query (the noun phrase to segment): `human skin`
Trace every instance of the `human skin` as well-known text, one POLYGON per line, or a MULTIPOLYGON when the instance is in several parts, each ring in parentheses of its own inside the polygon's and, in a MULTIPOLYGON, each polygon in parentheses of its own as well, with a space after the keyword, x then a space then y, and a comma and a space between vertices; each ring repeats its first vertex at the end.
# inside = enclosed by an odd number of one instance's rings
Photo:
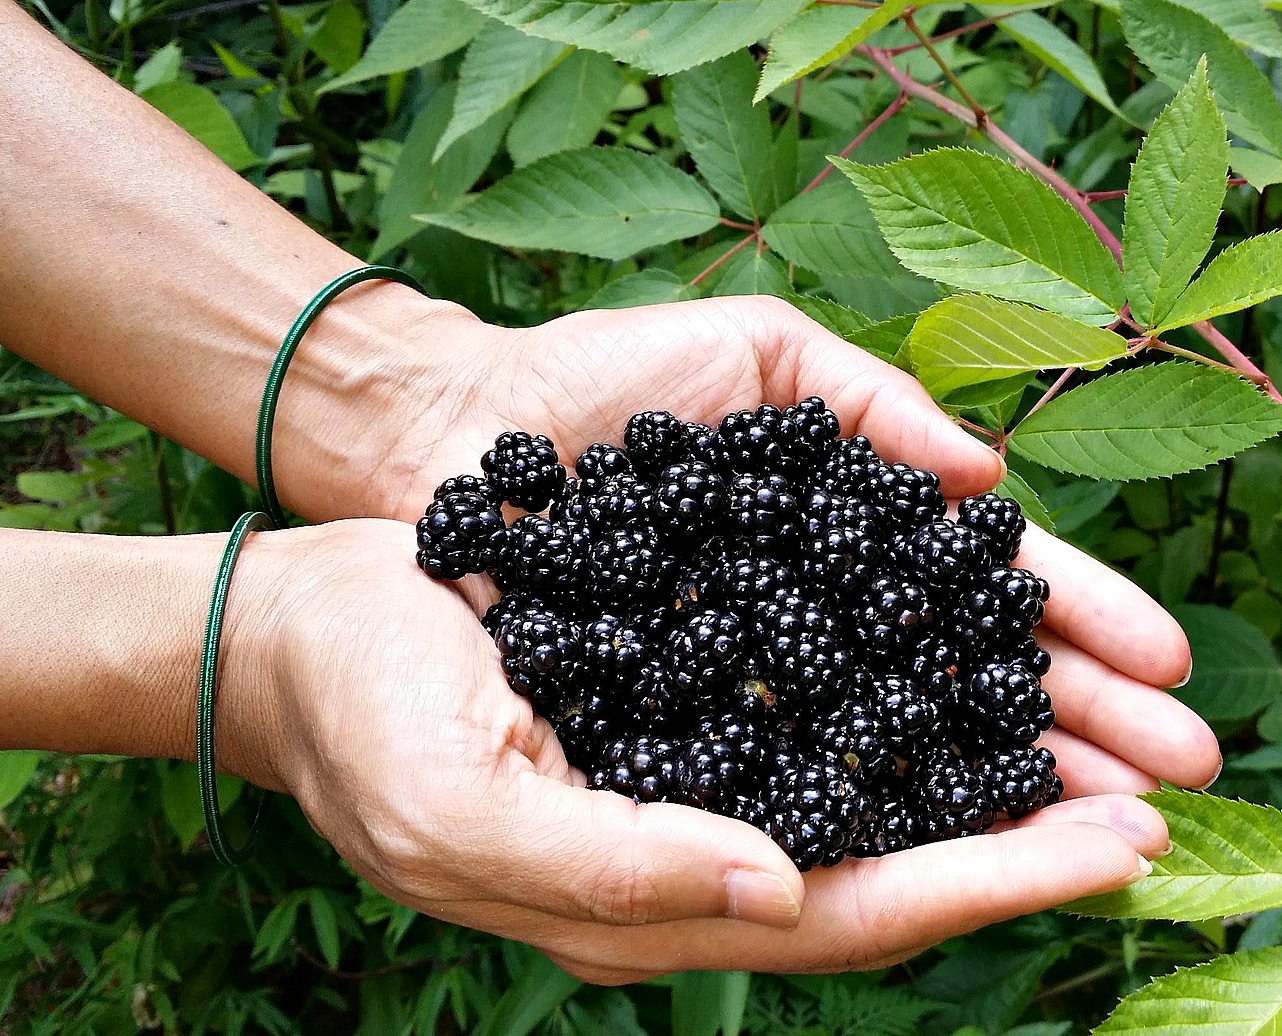
MULTIPOLYGON (((283 503, 310 519, 378 518, 251 536, 237 568, 229 605, 218 713, 219 766, 297 798, 314 826, 377 888, 432 915, 531 942, 584 979, 616 982, 685 967, 815 971, 878 966, 980 925, 1128 883, 1168 842, 1160 815, 1130 795, 1165 781, 1198 787, 1214 777, 1220 754, 1209 728, 1161 688, 1187 677, 1190 654, 1179 625, 1125 578, 1034 528, 1017 562, 1051 581, 1044 638, 1056 661, 1047 682, 1059 720, 1044 741, 1059 757, 1069 799, 999 833, 800 876, 765 835, 732 821, 673 805, 636 806, 619 796, 582 789, 546 725, 502 683, 494 649, 475 620, 494 589, 481 578, 436 585, 414 568, 412 521, 442 477, 470 470, 497 433, 516 427, 550 434, 567 457, 594 441, 614 440, 631 412, 660 405, 688 419, 713 420, 729 410, 821 394, 841 417, 843 434, 866 433, 886 457, 936 469, 952 497, 989 489, 1003 474, 1001 459, 948 421, 910 377, 846 345, 778 299, 740 298, 568 316, 533 329, 493 328, 458 307, 386 282, 353 288, 322 314, 293 361, 277 413, 274 461, 283 503)), ((320 285, 360 262, 303 226, 150 108, 64 49, 6 0, 0 10, 0 255, 0 341, 88 393, 250 480, 258 399, 282 332, 320 285)), ((34 533, 1 533, 0 745, 193 758, 195 676, 204 614, 222 537, 146 542, 34 533)))

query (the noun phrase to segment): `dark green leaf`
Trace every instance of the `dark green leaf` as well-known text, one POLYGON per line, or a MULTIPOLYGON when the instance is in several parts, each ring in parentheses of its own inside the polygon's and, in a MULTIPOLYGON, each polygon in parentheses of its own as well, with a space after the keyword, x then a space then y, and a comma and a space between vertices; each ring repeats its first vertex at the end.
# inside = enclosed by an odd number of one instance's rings
POLYGON ((575 51, 570 54, 530 91, 508 133, 507 144, 509 152, 518 166, 527 165, 547 155, 591 145, 613 107, 623 85, 623 79, 617 64, 607 56, 589 51, 575 51))
POLYGON ((1172 692, 1205 718, 1212 720, 1244 719, 1257 713, 1282 695, 1282 666, 1268 641, 1246 620, 1225 609, 1208 605, 1186 605, 1174 613, 1184 628, 1193 651, 1194 665, 1193 674, 1188 684, 1172 692))

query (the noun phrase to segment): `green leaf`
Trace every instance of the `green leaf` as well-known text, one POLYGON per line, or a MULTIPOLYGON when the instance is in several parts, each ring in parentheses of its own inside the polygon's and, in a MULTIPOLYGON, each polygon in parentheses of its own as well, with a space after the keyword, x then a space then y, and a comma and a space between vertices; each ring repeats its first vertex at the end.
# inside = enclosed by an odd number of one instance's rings
POLYGON ((1075 42, 1044 18, 1032 12, 1025 12, 1006 17, 997 23, 1000 30, 1012 37, 1024 50, 1058 73, 1113 114, 1127 122, 1131 121, 1115 104, 1092 57, 1075 42))
POLYGON ((771 39, 769 53, 753 98, 754 103, 758 103, 779 87, 797 79, 841 56, 874 30, 863 28, 873 16, 874 9, 855 6, 834 5, 810 8, 779 30, 771 39))
POLYGON ((711 61, 757 42, 794 16, 810 0, 651 0, 641 3, 600 0, 466 0, 473 8, 532 35, 605 53, 657 75, 671 74, 711 61))
POLYGON ((338 0, 331 4, 319 28, 309 39, 310 49, 336 72, 341 74, 351 69, 360 59, 366 27, 363 15, 351 0, 338 0))
POLYGON ((459 139, 437 160, 433 162, 432 155, 453 109, 456 84, 450 83, 442 87, 416 117, 403 144, 386 191, 379 204, 379 234, 371 251, 371 259, 377 259, 421 230, 421 222, 414 218, 415 214, 449 210, 461 203, 467 191, 483 173, 496 152, 513 110, 505 109, 459 139))
POLYGON ((761 252, 749 247, 731 260, 723 274, 717 282, 712 294, 718 296, 763 294, 779 296, 793 291, 786 270, 780 260, 767 252, 761 252))
POLYGON ((49 472, 29 471, 18 474, 16 480, 18 491, 23 495, 31 499, 48 503, 68 503, 80 498, 83 491, 82 479, 73 473, 53 471, 49 472))
POLYGON ((251 954, 255 958, 261 958, 260 964, 270 963, 276 958, 290 938, 296 926, 298 911, 306 893, 302 889, 290 893, 271 909, 257 932, 251 954))
POLYGON ((326 963, 332 969, 337 968, 340 960, 340 943, 337 920, 334 908, 324 891, 318 888, 313 888, 308 891, 307 901, 313 930, 317 938, 317 942, 326 963))
POLYGON ((1235 454, 1282 431, 1282 409, 1232 373, 1192 363, 1168 362, 1106 376, 1059 396, 1022 422, 1009 442, 1014 449, 1030 459, 1056 469, 1093 478, 1123 480, 1163 477, 1201 468, 1235 454))
POLYGON ((38 767, 41 753, 33 751, 0 751, 0 811, 12 804, 24 790, 38 767))
MULTIPOLYGON (((205 828, 196 767, 190 763, 178 762, 168 763, 158 762, 161 805, 163 814, 185 850, 191 847, 205 828)), ((218 776, 217 781, 220 808, 225 813, 238 799, 243 789, 243 781, 229 776, 218 776)))
POLYGON ((1153 124, 1133 167, 1125 209, 1124 247, 1124 274, 1132 316, 1146 329, 1163 321, 1210 249, 1225 194, 1228 147, 1224 125, 1210 93, 1204 62, 1153 124))
POLYGON ((690 286, 674 274, 666 270, 648 269, 608 282, 585 303, 583 309, 616 309, 676 302, 700 297, 698 290, 690 286))
POLYGON ((1254 715, 1282 696, 1282 665, 1268 640, 1248 621, 1227 609, 1206 605, 1186 605, 1174 611, 1186 633, 1193 653, 1194 669, 1188 684, 1171 692, 1206 719, 1215 721, 1244 719, 1254 715))
POLYGON ((750 985, 750 974, 743 972, 684 972, 672 977, 672 1036, 716 1036, 720 1032, 730 1036, 738 1034, 750 985))
POLYGON ((1007 474, 994 490, 998 495, 1015 501, 1027 519, 1054 535, 1056 530, 1054 521, 1039 497, 1021 476, 1012 471, 1008 470, 1007 474))
POLYGON ((122 446, 145 438, 150 433, 146 427, 121 415, 114 415, 91 429, 80 441, 81 449, 93 451, 102 451, 116 449, 122 446))
POLYGON ((762 236, 768 245, 786 259, 810 270, 821 273, 852 274, 866 269, 870 256, 886 252, 886 247, 869 208, 861 196, 839 182, 829 181, 810 191, 797 195, 778 209, 762 229, 762 236))
POLYGON ((1282 158, 1263 152, 1235 146, 1230 147, 1229 163, 1233 171, 1246 180, 1258 193, 1265 187, 1282 182, 1282 158))
POLYGON ((203 87, 181 82, 160 83, 143 93, 142 97, 196 139, 233 169, 238 171, 261 162, 261 158, 251 150, 243 134, 228 110, 222 106, 213 92, 203 87))
POLYGON ((854 309, 833 301, 816 296, 790 293, 782 296, 798 309, 833 333, 846 339, 849 334, 862 330, 873 323, 868 317, 854 309))
POLYGON ((320 94, 377 77, 412 69, 442 58, 472 41, 485 23, 485 18, 460 0, 410 0, 395 11, 355 65, 320 88, 320 94))
POLYGON ((529 962, 499 999, 493 1010, 476 1031, 476 1036, 525 1036, 532 1031, 580 988, 582 983, 570 976, 537 952, 529 952, 529 962))
POLYGON ((1120 335, 1049 312, 981 295, 951 295, 920 314, 908 339, 909 358, 914 371, 932 396, 941 399, 960 388, 1038 370, 1073 366, 1095 369, 1126 354, 1127 342, 1120 335))
POLYGON ((772 164, 772 133, 768 109, 752 105, 752 95, 758 68, 746 49, 675 76, 672 80, 674 114, 682 139, 703 178, 731 212, 750 220, 765 219, 775 206, 772 164))
POLYGON ((494 24, 485 28, 470 44, 460 67, 453 114, 433 152, 433 160, 438 160, 454 141, 482 124, 522 95, 570 52, 568 47, 527 35, 504 25, 494 24))
POLYGON ((1177 5, 1200 15, 1210 21, 1222 30, 1236 43, 1272 57, 1282 57, 1282 32, 1275 21, 1257 0, 1171 0, 1177 5))
POLYGON ((909 270, 955 287, 1031 303, 1084 322, 1100 325, 1114 321, 1124 298, 1120 272, 1110 252, 1066 201, 1033 176, 996 157, 965 149, 941 148, 883 166, 864 166, 838 158, 831 159, 862 191, 891 250, 909 270))
POLYGON ((1092 1032, 1100 1036, 1122 1032, 1136 1036, 1242 1036, 1282 1032, 1282 948, 1272 947, 1221 956, 1201 964, 1162 976, 1127 996, 1104 1022, 1092 1032))
POLYGON ((1178 298, 1162 323, 1159 332, 1241 310, 1282 294, 1282 231, 1274 231, 1241 241, 1218 254, 1200 275, 1178 298))
POLYGON ((156 85, 177 80, 181 71, 183 56, 181 47, 175 42, 170 42, 150 55, 144 63, 134 72, 133 90, 140 95, 156 85))
POLYGON ((623 77, 617 64, 606 55, 587 51, 574 51, 536 85, 524 100, 507 136, 508 150, 517 166, 527 165, 545 156, 590 145, 607 119, 623 85, 623 77))
POLYGON ((1126 0, 1119 10, 1126 39, 1139 58, 1168 86, 1179 90, 1204 54, 1207 59, 1209 82, 1230 129, 1252 143, 1273 151, 1282 150, 1282 109, 1266 77, 1223 30, 1198 11, 1187 9, 1169 0, 1126 0))
POLYGON ((623 148, 591 148, 549 156, 509 175, 467 205, 453 212, 424 215, 424 222, 447 227, 471 237, 513 247, 561 250, 618 260, 671 240, 697 235, 717 224, 719 216, 716 201, 692 178, 658 158, 623 148))

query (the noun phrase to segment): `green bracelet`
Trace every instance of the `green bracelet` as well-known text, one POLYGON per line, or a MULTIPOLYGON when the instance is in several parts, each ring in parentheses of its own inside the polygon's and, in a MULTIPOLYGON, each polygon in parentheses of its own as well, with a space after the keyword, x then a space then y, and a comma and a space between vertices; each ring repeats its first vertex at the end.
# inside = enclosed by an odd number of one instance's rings
POLYGON ((268 793, 262 793, 244 845, 233 848, 222 829, 214 760, 214 710, 221 630, 233 568, 246 536, 253 531, 285 527, 286 520, 275 489, 271 454, 273 421, 280 389, 289 364, 304 335, 327 304, 350 287, 369 280, 388 280, 404 284, 426 295, 426 289, 411 276, 393 267, 366 266, 347 272, 323 287, 300 313, 285 336, 269 374, 260 407, 255 447, 258 487, 264 510, 244 513, 233 527, 217 573, 204 638, 197 709, 197 734, 196 751, 200 796, 208 839, 215 857, 226 866, 240 866, 251 856, 255 834, 263 816, 268 793))

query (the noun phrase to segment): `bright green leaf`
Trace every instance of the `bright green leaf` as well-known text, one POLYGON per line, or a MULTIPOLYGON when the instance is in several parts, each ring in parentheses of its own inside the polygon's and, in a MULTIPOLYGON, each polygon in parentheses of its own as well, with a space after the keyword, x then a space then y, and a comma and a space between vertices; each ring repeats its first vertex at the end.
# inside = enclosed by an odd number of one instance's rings
POLYGON ((1199 14, 1217 26, 1236 43, 1271 57, 1282 57, 1282 31, 1275 20, 1269 16, 1258 0, 1172 0, 1176 5, 1199 14))
POLYGON ((365 36, 365 22, 363 16, 352 0, 336 0, 329 8, 319 28, 310 38, 309 43, 311 50, 336 72, 341 74, 351 69, 360 58, 365 36))
POLYGON ((1121 275, 1110 252, 1069 204, 1041 181, 1001 159, 968 149, 942 148, 882 166, 864 166, 834 157, 832 161, 861 189, 891 250, 909 270, 955 287, 1031 303, 1090 324, 1113 322, 1123 302, 1121 275))
POLYGON ((1025 372, 1071 366, 1095 369, 1126 354, 1127 341, 1117 334, 1033 307, 980 295, 954 295, 938 302, 920 315, 909 337, 909 359, 917 376, 934 397, 940 399, 965 386, 1003 379, 1025 372))
POLYGON ((1092 57, 1075 42, 1043 17, 1033 12, 1023 12, 1003 19, 997 23, 999 28, 1014 39, 1026 51, 1062 76, 1109 111, 1128 122, 1129 118, 1116 106, 1092 57))
POLYGON ((4 809, 16 800, 26 787, 39 765, 40 753, 33 751, 11 751, 0 751, 0 810, 4 809))
POLYGON ((622 277, 603 286, 584 304, 584 309, 615 309, 675 302, 696 298, 700 293, 668 270, 648 269, 622 277))
POLYGON ((1228 148, 1224 125, 1209 90, 1204 63, 1200 64, 1191 79, 1154 123, 1133 167, 1125 209, 1124 274, 1132 316, 1146 329, 1161 323, 1193 276, 1212 243, 1225 193, 1228 148))
POLYGON ((170 42, 150 55, 143 64, 139 66, 134 75, 133 90, 140 95, 153 87, 163 83, 172 82, 178 79, 182 67, 183 53, 177 42, 170 42))
POLYGON ((49 503, 67 503, 79 499, 83 491, 83 484, 81 478, 73 473, 53 471, 47 472, 30 471, 19 473, 16 480, 18 490, 21 494, 34 500, 49 503))
POLYGON ((550 156, 510 175, 458 211, 422 216, 425 222, 450 228, 466 235, 513 247, 555 249, 619 260, 668 241, 696 235, 716 225, 719 217, 716 202, 695 180, 658 158, 627 149, 591 148, 550 156))
MULTIPOLYGON (((161 805, 163 814, 185 850, 190 847, 205 828, 196 768, 191 763, 175 762, 166 764, 158 762, 161 805)), ((243 781, 229 776, 220 776, 217 780, 220 807, 224 812, 237 801, 243 788, 243 781)))
POLYGON ((748 248, 735 257, 727 266, 724 273, 717 282, 712 294, 719 296, 760 294, 780 296, 792 291, 792 286, 788 279, 787 272, 780 260, 767 252, 760 252, 753 248, 748 248))
POLYGON ((675 73, 715 59, 757 42, 794 16, 810 0, 650 0, 644 3, 604 0, 466 0, 474 9, 535 36, 606 53, 619 60, 658 75, 675 73))
POLYGON ((688 972, 675 975, 672 980, 672 1036, 715 1036, 719 1033, 738 1033, 750 984, 750 975, 740 972, 688 972))
POLYGON ((340 956, 340 943, 337 920, 334 908, 324 891, 318 888, 309 889, 307 900, 313 930, 317 938, 317 943, 328 966, 332 969, 338 968, 340 956))
POLYGON ((471 42, 485 23, 485 18, 460 0, 410 0, 394 12, 358 62, 343 74, 325 84, 319 92, 323 93, 377 77, 411 69, 439 59, 471 42))
POLYGON ((1021 476, 1010 470, 994 490, 998 495, 1013 500, 1018 503, 1025 517, 1045 530, 1054 534, 1056 530, 1055 524, 1050 514, 1036 493, 1021 476))
POLYGON ((1228 610, 1208 605, 1187 605, 1174 610, 1188 637, 1194 660, 1193 674, 1186 685, 1171 692, 1206 719, 1215 721, 1244 719, 1256 714, 1282 696, 1282 665, 1268 640, 1247 620, 1228 610))
POLYGON ((1226 33, 1200 12, 1188 9, 1169 0, 1126 0, 1119 11, 1127 41, 1140 59, 1173 90, 1182 87, 1204 54, 1207 58, 1209 82, 1230 129, 1251 142, 1272 151, 1282 150, 1282 109, 1268 80, 1226 33))
POLYGON ((1158 332, 1241 310, 1282 294, 1282 231, 1275 231, 1247 239, 1229 247, 1215 257, 1201 274, 1178 298, 1162 323, 1158 332))
POLYGON ((238 171, 262 161, 250 148, 243 134, 230 113, 210 90, 190 83, 170 82, 156 85, 142 94, 143 98, 191 135, 233 169, 238 171))
POLYGON ((572 977, 550 962, 541 954, 532 951, 528 954, 529 962, 499 999, 493 1011, 475 1031, 477 1036, 525 1036, 543 1022, 582 986, 582 982, 572 977))
POLYGON ((859 194, 836 180, 829 180, 813 190, 798 195, 778 209, 762 229, 762 235, 767 244, 786 259, 814 272, 848 275, 866 270, 872 256, 886 252, 886 246, 867 204, 859 194))
POLYGON ((1173 852, 1154 861, 1152 874, 1121 890, 1071 903, 1066 910, 1087 916, 1193 920, 1220 917, 1282 906, 1282 813, 1277 808, 1195 792, 1163 790, 1141 796, 1161 812, 1170 830, 1173 852))
POLYGON ((507 143, 508 150, 517 166, 524 166, 548 155, 590 145, 607 119, 623 85, 623 77, 617 64, 606 55, 588 51, 575 51, 570 54, 536 85, 524 100, 508 132, 507 143))
POLYGON ((1273 403, 1240 378, 1225 371, 1187 362, 1167 362, 1106 376, 1059 396, 1021 423, 1010 442, 1019 453, 1040 464, 1092 478, 1123 480, 1163 477, 1201 468, 1237 453, 1282 431, 1282 406, 1273 403))
POLYGON ((452 143, 468 132, 480 126, 523 94, 570 52, 568 47, 527 35, 504 25, 494 24, 485 28, 470 45, 461 64, 452 117, 437 143, 432 158, 438 161, 452 143))
POLYGON ((846 52, 858 42, 861 34, 866 37, 872 30, 864 31, 863 26, 873 17, 874 9, 855 6, 834 5, 810 8, 779 30, 771 39, 769 53, 753 98, 754 103, 761 101, 776 89, 829 63, 846 52))
POLYGON ((788 301, 812 319, 834 333, 844 338, 849 334, 867 327, 873 322, 862 313, 833 301, 816 296, 790 293, 782 296, 788 301))
POLYGON ((752 105, 752 94, 757 75, 756 64, 746 49, 682 73, 672 78, 674 113, 683 141, 703 178, 731 212, 747 219, 765 219, 775 206, 772 164, 772 132, 768 110, 752 105))
POLYGON ((1282 182, 1282 158, 1263 152, 1236 146, 1230 147, 1229 164, 1235 173, 1246 180, 1259 193, 1265 187, 1282 182))

